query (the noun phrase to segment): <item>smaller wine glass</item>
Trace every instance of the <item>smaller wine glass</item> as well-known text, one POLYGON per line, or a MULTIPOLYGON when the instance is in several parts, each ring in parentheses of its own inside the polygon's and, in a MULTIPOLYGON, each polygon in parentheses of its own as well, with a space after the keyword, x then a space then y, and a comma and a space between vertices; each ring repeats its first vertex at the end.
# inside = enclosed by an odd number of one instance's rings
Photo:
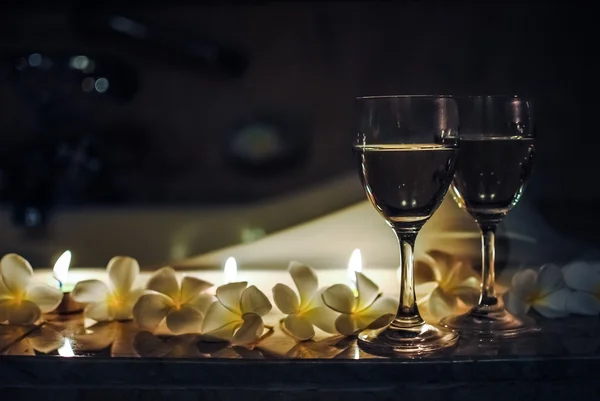
POLYGON ((516 205, 522 194, 531 172, 534 155, 534 135, 531 103, 518 96, 473 96, 456 98, 460 118, 459 139, 461 151, 458 158, 451 192, 458 205, 469 213, 479 225, 482 241, 482 281, 479 302, 466 314, 442 319, 441 324, 458 331, 463 336, 511 337, 537 330, 535 323, 530 317, 517 317, 507 312, 495 292, 495 231, 497 226, 511 209, 516 205))
POLYGON ((456 344, 458 336, 454 331, 428 324, 421 318, 416 301, 414 278, 414 265, 413 248, 419 231, 437 209, 445 195, 453 178, 457 147, 458 112, 454 100, 447 96, 382 96, 378 97, 364 97, 356 99, 355 153, 361 178, 367 197, 375 208, 394 231, 399 241, 401 260, 400 301, 396 316, 386 329, 362 331, 358 338, 359 347, 369 353, 386 356, 418 357, 447 349, 456 344))

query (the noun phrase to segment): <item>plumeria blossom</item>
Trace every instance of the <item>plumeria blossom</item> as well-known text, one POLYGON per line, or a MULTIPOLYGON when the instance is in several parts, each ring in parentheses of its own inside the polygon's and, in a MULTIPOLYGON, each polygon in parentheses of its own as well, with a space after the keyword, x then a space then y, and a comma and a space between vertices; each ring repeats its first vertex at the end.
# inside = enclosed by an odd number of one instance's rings
POLYGON ((571 292, 564 284, 562 271, 558 266, 551 264, 545 264, 539 270, 539 272, 532 269, 527 269, 517 273, 513 276, 512 283, 512 288, 504 296, 506 307, 510 312, 516 315, 524 315, 532 308, 545 317, 550 318, 564 317, 568 315, 566 304, 571 292))
POLYGON ((415 276, 417 299, 419 307, 423 307, 423 313, 437 320, 447 316, 465 311, 476 302, 479 295, 480 279, 469 263, 444 252, 436 251, 430 251, 415 262, 415 276))
POLYGON ((71 294, 72 298, 78 302, 88 304, 85 309, 85 315, 90 318, 97 321, 110 321, 115 320, 119 321, 131 319, 133 307, 141 294, 141 289, 134 289, 133 285, 138 275, 140 269, 137 260, 129 257, 121 256, 116 256, 109 261, 107 268, 110 284, 108 285, 99 280, 87 280, 77 283, 71 294))
POLYGON ((61 301, 63 296, 61 291, 46 285, 36 284, 32 282, 33 274, 33 269, 27 260, 16 254, 7 254, 0 261, 0 322, 7 321, 11 324, 18 325, 27 325, 33 323, 39 319, 42 313, 47 313, 52 311, 57 308, 61 301))
POLYGON ((264 327, 262 317, 269 313, 272 307, 267 297, 255 286, 247 286, 247 282, 236 282, 219 286, 216 291, 217 300, 211 304, 205 316, 202 330, 207 340, 228 341, 235 345, 247 344, 257 341, 263 333, 264 327))
POLYGON ((299 340, 307 340, 311 338, 316 334, 313 325, 328 333, 336 333, 334 322, 338 314, 324 305, 322 298, 323 289, 319 290, 317 275, 312 267, 295 262, 291 262, 288 269, 298 291, 298 296, 289 286, 282 284, 277 284, 272 288, 273 295, 273 299, 276 305, 283 313, 287 315, 283 322, 284 328, 294 337, 299 340))
POLYGON ((356 297, 352 290, 347 286, 343 284, 337 284, 330 287, 325 290, 322 295, 322 299, 327 306, 340 314, 335 321, 335 328, 341 334, 348 336, 353 335, 365 329, 375 329, 383 327, 390 323, 397 311, 398 303, 396 300, 390 298, 382 297, 380 292, 378 286, 363 274, 355 271, 357 291, 358 295, 356 297))
POLYGON ((135 322, 144 330, 154 330, 166 318, 166 327, 175 334, 194 333, 200 333, 205 314, 214 298, 209 294, 203 292, 213 285, 203 280, 188 276, 184 277, 179 285, 175 272, 171 267, 163 267, 154 273, 147 283, 147 293, 141 296, 135 306, 133 311, 135 322))
POLYGON ((596 315, 600 313, 600 267, 596 265, 591 265, 584 262, 574 262, 563 267, 564 280, 567 286, 574 290, 569 296, 567 303, 567 310, 572 313, 587 315, 596 315))

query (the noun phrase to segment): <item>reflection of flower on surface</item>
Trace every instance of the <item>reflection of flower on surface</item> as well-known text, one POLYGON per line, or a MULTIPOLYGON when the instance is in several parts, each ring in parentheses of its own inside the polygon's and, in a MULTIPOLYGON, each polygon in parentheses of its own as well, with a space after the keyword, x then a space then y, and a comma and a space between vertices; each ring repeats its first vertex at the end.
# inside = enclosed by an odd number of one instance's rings
POLYGON ((164 267, 155 272, 146 285, 149 292, 140 297, 134 308, 133 313, 136 322, 142 329, 153 330, 165 319, 167 328, 176 334, 191 333, 199 333, 207 310, 213 300, 212 296, 203 292, 212 286, 212 284, 196 278, 187 276, 183 278, 179 286, 174 270, 170 267, 164 267))
POLYGON ((43 325, 37 328, 32 325, 28 326, 14 327, 20 336, 26 336, 6 350, 5 355, 19 355, 34 356, 38 352, 47 354, 56 350, 64 344, 64 338, 60 333, 50 327, 43 325))
POLYGON ((572 313, 587 315, 597 315, 600 311, 600 269, 598 266, 590 265, 584 262, 574 262, 563 267, 564 280, 567 286, 574 290, 569 295, 567 302, 567 310, 572 313))
POLYGON ((310 340, 297 343, 285 354, 286 358, 301 359, 330 359, 334 358, 343 352, 355 342, 355 340, 349 340, 352 338, 337 335, 323 339, 319 341, 310 340))
POLYGON ((380 292, 378 286, 363 274, 359 272, 355 272, 356 278, 356 283, 358 295, 356 297, 352 290, 348 286, 341 284, 337 284, 330 287, 325 290, 322 295, 323 300, 326 305, 333 310, 340 313, 335 322, 335 328, 339 333, 347 336, 355 334, 365 329, 375 329, 383 327, 387 325, 391 322, 397 311, 398 303, 394 299, 382 297, 380 292))
POLYGON ((236 282, 223 285, 217 288, 216 293, 217 300, 210 305, 204 319, 202 330, 207 340, 228 341, 235 345, 247 344, 257 341, 263 333, 264 327, 262 317, 269 313, 272 307, 267 297, 255 286, 247 286, 247 282, 236 282))
POLYGON ((87 328, 80 333, 73 334, 71 342, 74 350, 77 353, 96 352, 109 350, 112 357, 122 357, 135 356, 133 349, 133 339, 138 331, 137 326, 131 321, 125 322, 107 321, 105 322, 99 322, 87 328))
POLYGON ((415 279, 418 304, 424 315, 428 316, 437 321, 446 316, 464 312, 477 301, 479 295, 480 279, 467 261, 452 256, 444 252, 434 250, 427 253, 422 257, 415 261, 415 279))
POLYGON ((332 333, 336 332, 334 324, 337 314, 332 310, 325 306, 322 299, 322 291, 318 287, 318 279, 314 270, 309 266, 304 265, 297 262, 291 262, 288 270, 298 290, 298 296, 289 286, 282 284, 277 284, 272 288, 274 302, 281 312, 287 315, 283 322, 284 327, 291 335, 299 340, 306 340, 311 338, 315 335, 314 326, 316 326, 325 332, 332 333))
POLYGON ((77 283, 71 295, 75 301, 88 304, 85 309, 85 315, 90 318, 97 321, 127 320, 132 317, 132 310, 134 305, 141 294, 141 290, 132 288, 140 270, 138 262, 133 258, 121 256, 116 256, 109 261, 107 268, 110 284, 109 286, 99 280, 87 280, 77 283))
POLYGON ((11 324, 20 325, 26 325, 31 324, 38 320, 42 313, 47 313, 53 311, 60 304, 63 295, 61 291, 46 285, 35 284, 31 282, 33 275, 33 269, 27 260, 16 254, 6 254, 0 261, 0 322, 7 321, 11 324))
POLYGON ((148 331, 141 331, 135 336, 133 344, 134 350, 142 357, 198 358, 209 357, 211 356, 201 352, 198 346, 199 336, 192 334, 186 334, 173 336, 163 339, 148 331))
POLYGON ((512 287, 504 296, 507 310, 516 315, 524 315, 532 308, 545 317, 550 318, 564 317, 568 315, 566 308, 567 300, 570 294, 570 290, 565 287, 561 269, 555 265, 547 264, 541 267, 539 272, 532 269, 526 269, 515 274, 512 281, 512 287))

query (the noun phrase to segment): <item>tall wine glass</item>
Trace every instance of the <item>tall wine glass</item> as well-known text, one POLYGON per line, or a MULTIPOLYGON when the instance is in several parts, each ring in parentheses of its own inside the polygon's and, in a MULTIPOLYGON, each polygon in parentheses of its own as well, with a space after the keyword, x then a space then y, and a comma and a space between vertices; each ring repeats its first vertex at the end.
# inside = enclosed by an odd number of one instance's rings
POLYGON ((425 323, 419 313, 415 297, 413 248, 419 231, 439 206, 452 181, 458 149, 457 145, 458 111, 454 100, 447 96, 383 96, 356 98, 356 141, 354 147, 361 178, 367 197, 397 235, 401 257, 400 302, 395 318, 387 328, 362 332, 357 339, 360 348, 372 354, 390 356, 401 355, 410 357, 441 350, 456 344, 458 336, 454 331, 425 323))
POLYGON ((511 337, 537 329, 532 319, 525 317, 516 317, 505 310, 502 301, 495 294, 495 273, 494 268, 495 248, 494 243, 496 227, 518 201, 522 194, 531 171, 534 153, 534 137, 531 103, 517 96, 474 96, 472 97, 456 98, 460 117, 460 154, 457 161, 455 176, 452 186, 452 195, 459 206, 467 211, 476 221, 481 231, 482 243, 482 278, 480 298, 477 305, 464 315, 444 318, 441 324, 467 335, 503 337, 511 337))

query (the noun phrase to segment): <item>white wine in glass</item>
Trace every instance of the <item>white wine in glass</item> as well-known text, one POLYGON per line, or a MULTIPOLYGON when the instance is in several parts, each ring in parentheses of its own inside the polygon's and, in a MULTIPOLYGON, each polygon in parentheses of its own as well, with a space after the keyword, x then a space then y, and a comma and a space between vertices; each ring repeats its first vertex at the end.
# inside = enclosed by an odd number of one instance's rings
POLYGON ((457 139, 458 113, 454 99, 446 96, 383 96, 379 97, 364 97, 356 99, 356 141, 354 147, 361 179, 368 199, 395 232, 399 242, 401 258, 400 303, 395 317, 389 326, 383 329, 365 331, 359 334, 358 341, 359 347, 369 353, 386 356, 418 357, 448 349, 456 344, 458 336, 454 331, 428 324, 421 318, 416 302, 414 280, 414 245, 419 231, 440 205, 452 181, 458 152, 457 139))

